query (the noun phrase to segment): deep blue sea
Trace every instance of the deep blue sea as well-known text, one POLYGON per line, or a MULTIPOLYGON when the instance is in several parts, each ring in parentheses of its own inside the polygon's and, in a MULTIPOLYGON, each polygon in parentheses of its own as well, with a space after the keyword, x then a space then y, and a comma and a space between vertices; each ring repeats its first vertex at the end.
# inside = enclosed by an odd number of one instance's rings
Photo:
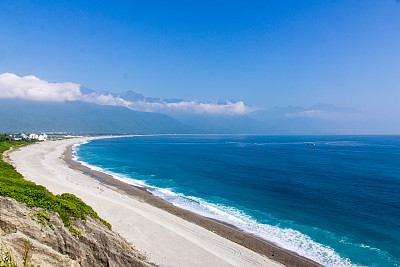
POLYGON ((162 136, 141 136, 95 140, 75 148, 77 159, 93 167, 112 174, 117 178, 135 185, 147 187, 150 192, 180 207, 233 225, 248 233, 262 238, 327 266, 400 266, 400 136, 265 136, 243 135, 166 135, 162 136))

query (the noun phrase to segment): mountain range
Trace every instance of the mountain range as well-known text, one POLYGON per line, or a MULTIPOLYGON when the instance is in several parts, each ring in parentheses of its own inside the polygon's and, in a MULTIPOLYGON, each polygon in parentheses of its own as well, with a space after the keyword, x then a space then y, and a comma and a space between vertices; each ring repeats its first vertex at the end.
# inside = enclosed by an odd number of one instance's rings
MULTIPOLYGON (((317 104, 308 108, 295 106, 266 108, 252 107, 241 101, 232 101, 202 102, 194 100, 189 101, 177 98, 167 99, 148 97, 130 90, 122 93, 98 92, 82 86, 70 88, 62 87, 58 94, 47 97, 39 92, 44 89, 42 83, 34 90, 26 90, 26 97, 20 97, 16 94, 18 90, 14 87, 14 96, 0 98, 0 132, 63 132, 85 134, 143 134, 200 133, 233 134, 343 134, 376 133, 378 128, 371 129, 365 122, 362 114, 351 108, 344 108, 326 104, 317 104)), ((54 88, 48 88, 50 94, 54 88)), ((24 77, 18 79, 28 79, 24 77)))
POLYGON ((185 124, 208 133, 235 134, 348 134, 364 132, 371 132, 367 125, 363 125, 361 115, 358 111, 352 108, 340 107, 330 104, 317 104, 307 108, 297 106, 277 107, 266 109, 252 107, 242 102, 232 100, 228 101, 208 102, 189 101, 177 98, 167 99, 147 97, 141 94, 130 90, 122 93, 101 92, 97 92, 81 86, 81 91, 89 99, 93 99, 98 102, 99 96, 108 96, 108 102, 112 98, 112 104, 122 105, 135 110, 143 110, 162 113, 178 120, 185 124))
POLYGON ((0 99, 0 132, 62 132, 84 134, 142 134, 165 133, 202 133, 205 131, 197 130, 166 115, 158 113, 144 112, 134 111, 125 107, 93 104, 80 101, 50 102, 15 99, 0 99))

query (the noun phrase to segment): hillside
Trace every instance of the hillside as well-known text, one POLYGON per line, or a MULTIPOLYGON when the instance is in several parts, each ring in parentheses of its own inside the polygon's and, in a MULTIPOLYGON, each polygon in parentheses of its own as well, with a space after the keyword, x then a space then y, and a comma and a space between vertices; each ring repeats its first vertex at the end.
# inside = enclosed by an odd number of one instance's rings
POLYGON ((32 143, 31 141, 18 141, 8 140, 7 136, 0 134, 0 266, 12 267, 25 266, 150 266, 138 252, 126 241, 111 230, 111 225, 99 217, 95 211, 75 196, 71 194, 54 195, 44 187, 26 180, 8 163, 2 160, 8 157, 1 154, 9 148, 17 148, 32 143))
POLYGON ((62 132, 86 134, 144 134, 167 133, 201 133, 201 131, 197 130, 178 121, 164 114, 134 111, 122 106, 109 106, 87 103, 79 101, 61 102, 46 102, 15 99, 0 99, 0 132, 62 132))
MULTIPOLYGON (((87 217, 86 221, 76 218, 71 218, 71 224, 83 234, 79 237, 70 232, 64 225, 62 220, 58 214, 54 212, 44 210, 40 208, 28 208, 25 203, 16 202, 13 198, 0 197, 0 242, 2 246, 0 250, 0 262, 5 259, 8 253, 13 256, 15 262, 29 263, 35 266, 154 266, 145 261, 143 256, 138 253, 132 246, 97 220, 90 216, 87 217)), ((21 266, 31 266, 22 264, 21 266)))

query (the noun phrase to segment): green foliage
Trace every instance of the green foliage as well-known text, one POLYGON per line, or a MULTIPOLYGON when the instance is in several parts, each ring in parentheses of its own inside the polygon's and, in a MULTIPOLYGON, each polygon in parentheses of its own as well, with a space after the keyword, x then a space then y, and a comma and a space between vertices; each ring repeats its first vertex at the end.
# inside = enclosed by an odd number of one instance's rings
POLYGON ((39 212, 35 213, 35 214, 38 219, 38 221, 40 224, 47 225, 54 231, 55 230, 54 226, 50 223, 50 217, 40 212, 39 212))
POLYGON ((23 257, 21 265, 19 262, 13 254, 12 251, 2 244, 0 242, 0 267, 17 267, 21 266, 26 267, 34 267, 34 264, 31 264, 32 252, 32 245, 30 241, 28 240, 24 240, 23 243, 24 251, 22 257, 23 257))
POLYGON ((50 217, 40 212, 38 212, 34 214, 37 216, 37 217, 40 223, 42 223, 46 221, 50 221, 50 217))
POLYGON ((81 232, 75 228, 71 226, 70 225, 69 229, 72 234, 76 237, 81 238, 81 232))
POLYGON ((0 244, 0 267, 18 267, 18 265, 11 251, 12 250, 7 249, 4 245, 0 244))
MULTIPOLYGON (((111 225, 107 222, 99 217, 97 213, 80 199, 74 195, 66 193, 59 195, 54 195, 44 187, 24 179, 22 175, 16 171, 14 167, 0 159, 0 196, 10 197, 20 202, 26 203, 28 207, 38 207, 58 213, 62 219, 64 224, 66 227, 70 226, 70 217, 75 217, 86 221, 86 215, 88 214, 98 219, 111 230, 111 225)), ((29 144, 29 142, 23 141, 13 141, 7 140, 0 143, 0 153, 2 153, 11 147, 21 146, 29 144)), ((42 214, 41 218, 48 221, 44 214, 42 214)))
POLYGON ((25 240, 24 243, 24 248, 23 261, 23 265, 24 267, 28 267, 30 263, 32 255, 32 245, 30 241, 29 240, 25 240))
POLYGON ((0 153, 2 153, 7 150, 11 147, 15 147, 27 145, 27 144, 32 143, 28 140, 18 141, 12 140, 12 138, 7 135, 3 134, 0 134, 0 153))

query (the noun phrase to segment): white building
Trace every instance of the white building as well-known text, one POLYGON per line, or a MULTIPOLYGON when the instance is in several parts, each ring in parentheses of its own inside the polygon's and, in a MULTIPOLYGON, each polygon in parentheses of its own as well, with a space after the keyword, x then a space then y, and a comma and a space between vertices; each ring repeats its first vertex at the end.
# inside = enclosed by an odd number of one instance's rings
POLYGON ((40 141, 45 141, 49 138, 48 137, 45 133, 40 135, 39 134, 38 139, 40 141))
POLYGON ((40 137, 36 134, 31 133, 29 136, 29 139, 34 139, 36 140, 40 137))
POLYGON ((32 139, 41 141, 45 141, 49 138, 48 137, 45 133, 40 135, 31 133, 29 136, 29 139, 32 139))

